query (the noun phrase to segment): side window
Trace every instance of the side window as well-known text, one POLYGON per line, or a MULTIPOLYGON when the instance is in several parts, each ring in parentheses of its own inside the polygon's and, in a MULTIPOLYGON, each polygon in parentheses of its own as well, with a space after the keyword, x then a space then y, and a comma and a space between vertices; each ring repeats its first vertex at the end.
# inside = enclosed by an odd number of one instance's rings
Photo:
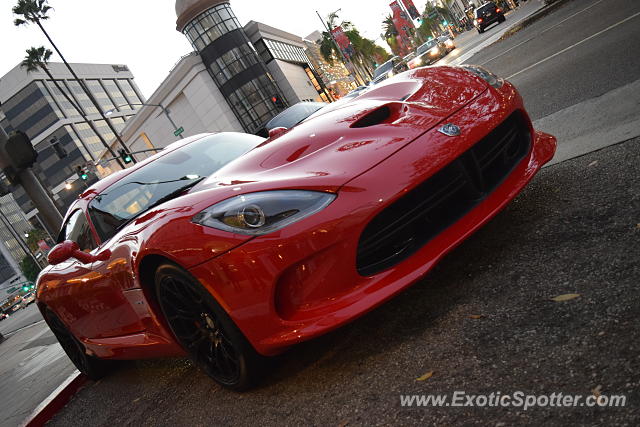
POLYGON ((89 224, 83 211, 79 209, 77 210, 71 215, 63 226, 60 233, 59 242, 66 240, 70 240, 77 243, 82 251, 89 251, 93 249, 97 246, 93 238, 89 224))

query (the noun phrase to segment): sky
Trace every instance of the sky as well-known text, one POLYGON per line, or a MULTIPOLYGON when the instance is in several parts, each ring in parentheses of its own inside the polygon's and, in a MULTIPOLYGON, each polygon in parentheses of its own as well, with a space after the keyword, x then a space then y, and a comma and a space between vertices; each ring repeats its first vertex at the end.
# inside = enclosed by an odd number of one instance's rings
MULTIPOLYGON (((145 97, 149 97, 183 55, 188 54, 192 49, 185 36, 175 30, 175 0, 49 0, 49 5, 54 8, 44 26, 69 62, 86 63, 127 64, 134 75, 135 80, 145 97)), ((231 0, 230 3, 242 26, 252 19, 303 37, 316 30, 322 30, 322 25, 315 11, 324 16, 339 9, 339 19, 351 21, 365 37, 376 40, 382 47, 389 48, 379 38, 384 17, 390 13, 389 0, 325 0, 318 2, 299 0, 231 0)), ((36 25, 17 27, 13 25, 14 17, 11 10, 17 0, 0 0, 0 77, 22 62, 27 48, 43 46, 53 50, 36 25)), ((419 11, 424 9, 426 0, 413 0, 419 11)), ((50 61, 54 62, 60 60, 55 53, 50 61)))

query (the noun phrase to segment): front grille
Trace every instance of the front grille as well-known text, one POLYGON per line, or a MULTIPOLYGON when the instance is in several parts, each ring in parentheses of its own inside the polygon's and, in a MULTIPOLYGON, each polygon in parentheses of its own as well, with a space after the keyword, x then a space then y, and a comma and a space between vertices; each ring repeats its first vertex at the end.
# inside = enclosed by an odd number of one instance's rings
POLYGON ((372 275, 391 267, 405 259, 471 210, 499 185, 529 152, 531 139, 528 127, 521 113, 515 112, 484 138, 438 172, 379 213, 366 227, 359 240, 356 262, 357 271, 364 276, 372 275))

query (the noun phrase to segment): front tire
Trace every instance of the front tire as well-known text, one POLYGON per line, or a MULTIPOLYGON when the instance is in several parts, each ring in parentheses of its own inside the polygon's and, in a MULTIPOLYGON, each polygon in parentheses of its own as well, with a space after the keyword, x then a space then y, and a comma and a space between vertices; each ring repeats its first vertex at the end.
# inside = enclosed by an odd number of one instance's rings
POLYGON ((104 377, 110 371, 110 365, 109 361, 103 360, 87 354, 84 346, 68 329, 55 313, 51 309, 46 309, 44 319, 58 340, 61 346, 69 358, 79 371, 90 379, 95 381, 104 377))
POLYGON ((241 391, 251 387, 260 376, 265 359, 256 352, 224 310, 204 287, 186 271, 172 264, 164 264, 159 267, 155 274, 156 293, 161 310, 179 344, 187 351, 194 364, 222 386, 237 391, 241 391))

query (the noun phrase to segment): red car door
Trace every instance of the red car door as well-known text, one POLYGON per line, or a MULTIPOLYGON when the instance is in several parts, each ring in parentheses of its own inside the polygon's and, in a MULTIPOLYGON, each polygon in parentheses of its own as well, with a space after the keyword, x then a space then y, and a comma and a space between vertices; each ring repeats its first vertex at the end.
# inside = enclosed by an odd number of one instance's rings
MULTIPOLYGON (((79 338, 102 338, 123 335, 143 330, 140 319, 123 293, 122 273, 123 261, 112 256, 103 261, 96 261, 85 264, 73 258, 54 267, 47 276, 42 285, 49 286, 49 303, 63 321, 79 338)), ((71 240, 77 243, 82 251, 88 252, 97 250, 94 236, 85 213, 79 209, 71 214, 62 229, 64 240, 71 240)))

